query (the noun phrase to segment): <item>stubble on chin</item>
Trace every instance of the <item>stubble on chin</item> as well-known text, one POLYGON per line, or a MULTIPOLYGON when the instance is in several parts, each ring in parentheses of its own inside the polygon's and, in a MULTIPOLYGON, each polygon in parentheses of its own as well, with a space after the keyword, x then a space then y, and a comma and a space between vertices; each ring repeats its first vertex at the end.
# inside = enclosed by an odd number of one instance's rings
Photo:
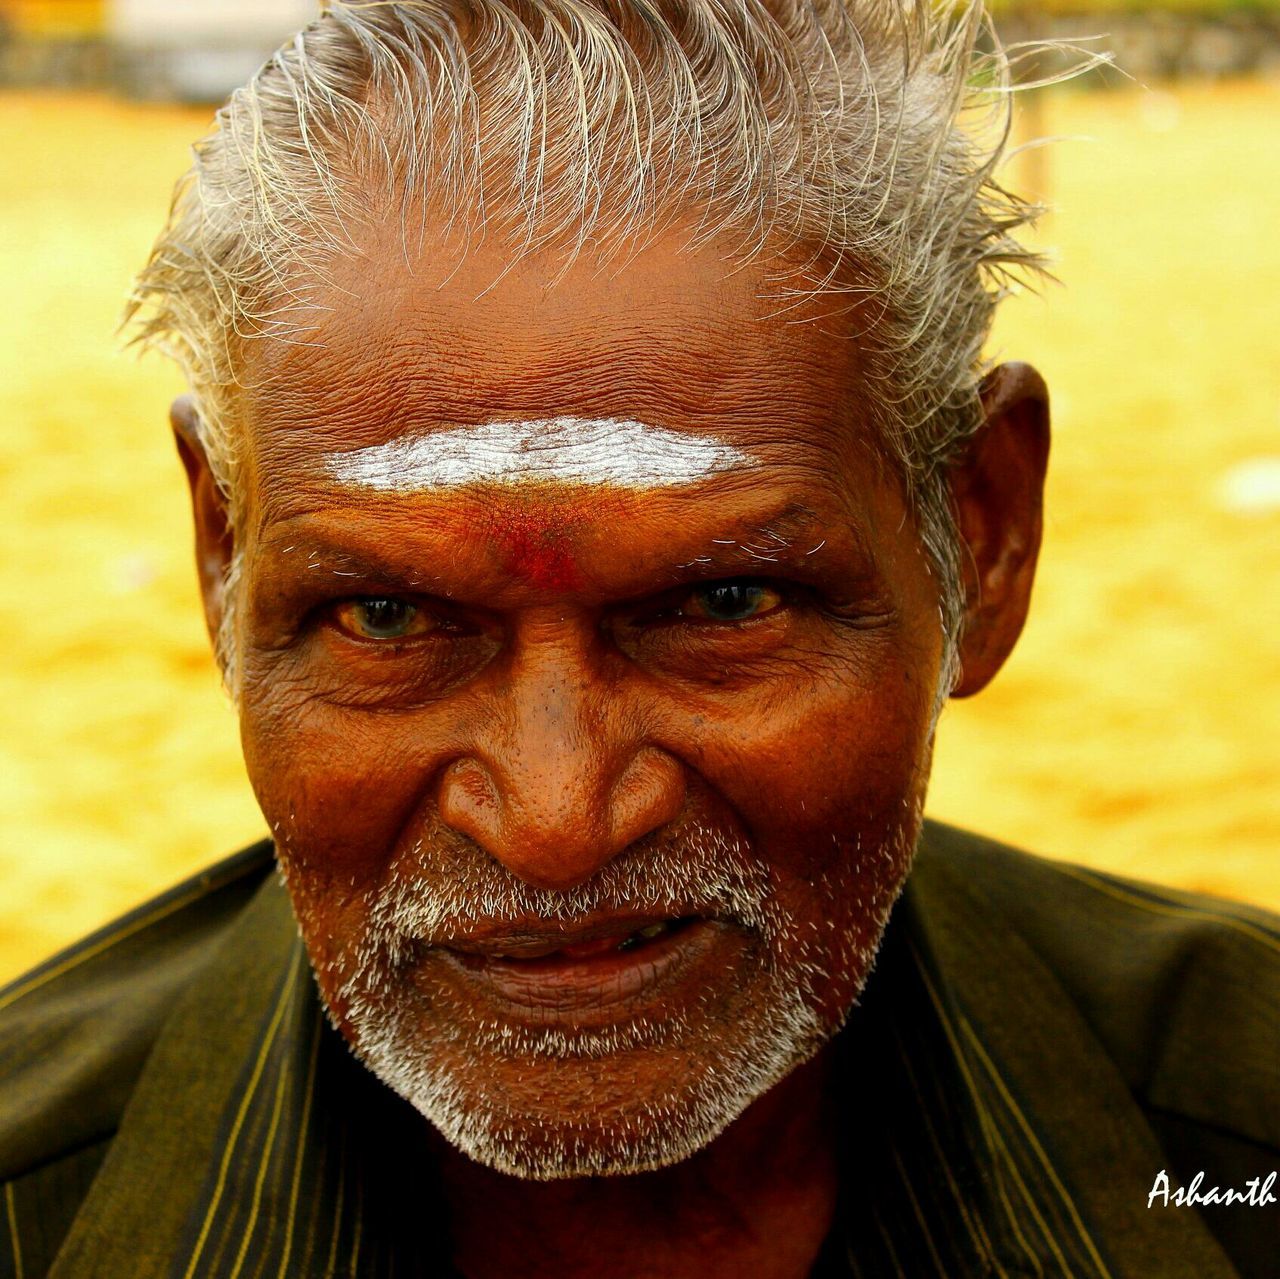
POLYGON ((752 1103, 831 1040, 866 983, 892 906, 906 877, 920 824, 919 805, 911 805, 901 824, 869 848, 834 838, 830 858, 812 891, 825 901, 845 903, 852 921, 797 919, 780 905, 769 868, 744 843, 699 826, 628 851, 567 894, 537 889, 517 879, 470 844, 424 840, 394 860, 380 888, 368 894, 360 941, 344 953, 313 954, 327 1011, 367 1067, 430 1121, 452 1145, 481 1164, 520 1177, 544 1180, 646 1171, 679 1162, 710 1143, 752 1103), (478 1015, 442 990, 425 990, 411 979, 423 947, 478 926, 535 919, 566 921, 608 909, 727 918, 754 936, 750 973, 726 973, 726 989, 677 1007, 599 1027, 567 1028, 478 1015))

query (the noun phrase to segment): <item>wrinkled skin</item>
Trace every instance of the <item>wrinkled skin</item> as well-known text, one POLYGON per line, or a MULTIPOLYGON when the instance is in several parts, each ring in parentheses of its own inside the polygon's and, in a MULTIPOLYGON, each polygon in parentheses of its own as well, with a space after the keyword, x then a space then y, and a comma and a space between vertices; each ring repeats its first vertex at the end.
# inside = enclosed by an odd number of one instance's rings
MULTIPOLYGON (((571 893, 618 859, 679 854, 688 829, 722 839, 767 873, 770 908, 788 922, 770 948, 738 921, 712 924, 710 961, 686 979, 651 983, 598 1006, 578 998, 545 1017, 562 1029, 692 1016, 685 1040, 559 1063, 471 1044, 447 1063, 468 1096, 499 1098, 505 1114, 528 1115, 528 1143, 568 1114, 602 1147, 616 1146, 645 1106, 732 1060, 752 1008, 771 996, 767 976, 803 959, 822 973, 811 995, 825 1028, 838 1026, 862 986, 886 911, 907 873, 932 747, 931 711, 944 657, 936 590, 897 482, 869 449, 858 345, 834 322, 771 316, 760 269, 729 270, 715 252, 659 243, 607 274, 582 261, 553 287, 535 258, 491 285, 501 258, 479 250, 446 282, 406 265, 397 240, 343 266, 306 346, 259 339, 246 348, 240 412, 253 444, 243 528, 242 733, 249 773, 273 831, 319 983, 343 1034, 361 1047, 348 999, 373 896, 485 864, 535 889, 571 893), (631 418, 725 441, 753 458, 751 467, 649 492, 558 483, 389 494, 347 487, 326 476, 322 457, 448 426, 560 416, 631 418), (361 635, 350 602, 371 597, 413 601, 428 629, 390 641, 361 635), (738 578, 765 585, 760 611, 730 622, 702 615, 698 586, 738 578)), ((514 1178, 441 1146, 460 1262, 470 1275, 554 1273, 803 1276, 829 1224, 836 1191, 820 1054, 767 1092, 696 1154, 654 1172, 549 1183, 514 1178)), ((1025 366, 1004 366, 983 387, 989 423, 953 477, 958 517, 971 553, 960 694, 978 691, 1003 663, 1023 624, 1038 545, 1048 417, 1043 383, 1025 366)), ((506 1019, 538 1028, 557 987, 521 1011, 430 949, 393 975, 391 994, 425 1044, 460 1024, 506 1019)), ((216 630, 231 538, 185 401, 173 416, 192 487, 208 622, 216 630)))

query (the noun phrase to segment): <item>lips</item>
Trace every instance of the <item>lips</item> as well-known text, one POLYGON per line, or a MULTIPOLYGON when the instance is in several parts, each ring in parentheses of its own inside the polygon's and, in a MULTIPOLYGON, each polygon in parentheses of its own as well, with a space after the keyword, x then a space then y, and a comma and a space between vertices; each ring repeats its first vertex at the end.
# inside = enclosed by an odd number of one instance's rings
POLYGON ((614 918, 589 924, 555 929, 545 927, 527 931, 522 929, 476 937, 453 939, 443 943, 446 948, 462 955, 486 960, 519 963, 554 957, 571 961, 586 961, 615 952, 625 953, 638 950, 666 935, 677 931, 694 921, 689 918, 638 917, 614 918))
POLYGON ((580 1028, 610 1024, 664 1007, 668 1010, 698 1001, 709 990, 723 986, 726 973, 733 972, 751 941, 742 929, 724 921, 694 916, 617 916, 567 924, 547 921, 446 940, 427 951, 417 981, 443 981, 458 990, 485 1018, 580 1028))

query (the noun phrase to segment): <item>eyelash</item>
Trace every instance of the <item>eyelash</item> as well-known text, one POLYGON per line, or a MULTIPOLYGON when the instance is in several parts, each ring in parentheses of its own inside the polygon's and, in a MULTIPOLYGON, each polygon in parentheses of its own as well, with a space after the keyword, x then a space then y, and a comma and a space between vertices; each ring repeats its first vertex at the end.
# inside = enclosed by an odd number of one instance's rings
POLYGON ((793 603, 800 590, 793 585, 760 578, 742 577, 712 579, 687 585, 666 593, 633 614, 630 620, 632 625, 650 626, 684 623, 709 627, 741 627, 764 619, 793 603), (731 587, 769 592, 776 597, 776 601, 763 611, 738 619, 728 618, 700 617, 681 607, 698 592, 731 587))
POLYGON ((389 591, 384 593, 346 597, 326 604, 319 612, 318 620, 331 626, 356 642, 388 648, 429 639, 433 636, 464 636, 476 633, 479 628, 466 624, 464 620, 446 610, 439 600, 389 591), (381 603, 389 603, 406 607, 414 611, 410 621, 422 618, 426 624, 424 629, 398 636, 360 635, 354 628, 343 624, 341 614, 346 610, 372 606, 381 603))

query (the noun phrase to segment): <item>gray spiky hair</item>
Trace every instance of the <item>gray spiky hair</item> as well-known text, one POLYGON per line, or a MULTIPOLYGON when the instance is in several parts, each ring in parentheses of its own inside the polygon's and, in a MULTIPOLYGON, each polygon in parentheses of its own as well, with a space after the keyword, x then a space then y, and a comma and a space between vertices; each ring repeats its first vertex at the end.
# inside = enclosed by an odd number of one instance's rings
MULTIPOLYGON (((824 295, 856 316, 873 383, 875 443, 897 466, 940 587, 941 623, 952 653, 963 610, 957 542, 946 480, 948 467, 980 424, 981 355, 995 307, 1014 275, 1039 264, 1011 235, 1034 211, 993 180, 1008 132, 1010 66, 978 0, 458 0, 334 0, 228 101, 177 189, 169 221, 136 285, 127 316, 141 341, 169 353, 185 369, 198 409, 203 442, 235 527, 245 501, 237 481, 247 443, 231 409, 239 349, 260 335, 290 338, 327 260, 355 250, 357 227, 396 215, 436 243, 501 242, 511 258, 557 247, 570 260, 588 241, 629 251, 674 225, 690 228, 690 245, 715 239, 739 258, 806 264, 779 280, 779 298, 824 295)), ((235 624, 229 607, 219 654, 234 693, 235 624)), ((233 604, 237 562, 225 594, 233 604)))

